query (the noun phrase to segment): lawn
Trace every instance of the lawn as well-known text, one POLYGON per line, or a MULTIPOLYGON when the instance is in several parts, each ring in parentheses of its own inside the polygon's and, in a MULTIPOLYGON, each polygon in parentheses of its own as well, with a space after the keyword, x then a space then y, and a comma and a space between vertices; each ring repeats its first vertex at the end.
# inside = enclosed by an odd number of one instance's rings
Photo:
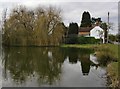
POLYGON ((67 47, 80 48, 90 48, 88 49, 93 48, 98 45, 94 44, 64 44, 60 46, 63 47, 67 47))

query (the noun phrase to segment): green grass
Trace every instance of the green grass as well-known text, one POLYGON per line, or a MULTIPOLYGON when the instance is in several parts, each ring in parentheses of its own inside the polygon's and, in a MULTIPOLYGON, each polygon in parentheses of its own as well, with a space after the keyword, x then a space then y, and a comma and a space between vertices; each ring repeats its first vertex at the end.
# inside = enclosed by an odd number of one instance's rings
POLYGON ((118 58, 120 60, 118 56, 118 45, 112 44, 102 44, 98 46, 97 47, 95 51, 99 52, 101 55, 103 52, 103 56, 105 53, 106 57, 107 55, 111 58, 117 61, 118 61, 118 58))
POLYGON ((107 45, 111 52, 112 51, 114 54, 113 54, 115 58, 116 56, 117 60, 119 58, 118 55, 118 45, 108 44, 107 45))
POLYGON ((63 47, 67 47, 80 48, 90 48, 88 49, 93 48, 97 45, 95 44, 64 44, 60 46, 63 47))
POLYGON ((108 74, 107 74, 109 77, 111 81, 111 84, 108 86, 113 87, 118 87, 118 80, 119 82, 118 75, 119 74, 118 71, 119 73, 118 68, 118 63, 120 63, 120 58, 118 54, 119 54, 118 51, 119 49, 120 51, 120 47, 118 45, 112 44, 103 44, 102 46, 101 44, 99 48, 104 50, 105 48, 109 50, 105 53, 110 53, 109 57, 110 55, 112 59, 113 58, 114 58, 118 61, 116 62, 111 61, 108 65, 107 63, 107 70, 108 74))

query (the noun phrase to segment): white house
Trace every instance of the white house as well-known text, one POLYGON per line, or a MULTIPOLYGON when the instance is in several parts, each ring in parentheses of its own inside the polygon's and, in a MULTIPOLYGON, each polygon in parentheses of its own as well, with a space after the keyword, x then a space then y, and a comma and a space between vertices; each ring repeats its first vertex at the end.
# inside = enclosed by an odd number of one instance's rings
POLYGON ((104 37, 104 30, 98 26, 95 26, 94 28, 90 30, 90 36, 92 37, 96 37, 94 38, 98 39, 102 38, 103 40, 103 44, 105 42, 104 37))

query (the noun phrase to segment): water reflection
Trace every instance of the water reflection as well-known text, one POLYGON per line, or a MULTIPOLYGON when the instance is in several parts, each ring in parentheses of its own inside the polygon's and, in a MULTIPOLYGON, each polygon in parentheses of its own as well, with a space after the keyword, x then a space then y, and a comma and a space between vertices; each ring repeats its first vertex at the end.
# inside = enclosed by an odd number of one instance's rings
MULTIPOLYGON (((61 81, 61 75, 63 78, 64 76, 64 75, 62 76, 63 72, 63 65, 67 66, 66 62, 68 61, 68 64, 74 65, 75 64, 82 64, 80 65, 79 66, 79 70, 77 71, 81 71, 83 75, 84 76, 89 74, 91 66, 98 66, 98 64, 97 64, 92 61, 91 60, 90 54, 94 52, 91 50, 86 49, 68 48, 62 48, 56 47, 52 48, 48 47, 28 47, 12 47, 8 48, 4 47, 3 51, 3 55, 4 57, 2 61, 4 66, 3 74, 3 78, 7 80, 4 81, 8 81, 8 78, 11 79, 10 81, 14 80, 13 81, 14 83, 21 84, 25 84, 25 82, 28 82, 28 79, 31 79, 35 77, 38 84, 33 86, 38 86, 45 85, 43 86, 51 85, 55 85, 61 81)), ((7 83, 3 86, 9 86, 7 83)), ((59 83, 58 86, 60 86, 59 83)))

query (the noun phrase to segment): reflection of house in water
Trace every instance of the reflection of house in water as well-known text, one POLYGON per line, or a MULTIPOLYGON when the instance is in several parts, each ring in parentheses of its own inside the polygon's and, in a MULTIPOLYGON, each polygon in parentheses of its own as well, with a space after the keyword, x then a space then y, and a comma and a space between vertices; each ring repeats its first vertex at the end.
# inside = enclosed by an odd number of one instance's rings
MULTIPOLYGON (((92 64, 90 60, 90 54, 85 54, 87 55, 83 54, 85 55, 80 55, 79 59, 80 59, 81 65, 81 70, 83 74, 84 75, 88 75, 89 73, 91 64, 92 64)), ((79 61, 78 59, 78 55, 69 55, 68 59, 69 57, 69 60, 70 63, 75 63, 75 64, 79 61)))
POLYGON ((90 61, 92 62, 91 66, 95 66, 96 70, 98 68, 99 64, 98 60, 97 62, 97 57, 92 54, 90 56, 90 61))
POLYGON ((53 56, 52 57, 52 52, 50 51, 48 51, 48 56, 51 60, 53 56))
POLYGON ((97 57, 92 54, 90 54, 90 61, 94 63, 95 64, 99 64, 97 60, 97 57))

